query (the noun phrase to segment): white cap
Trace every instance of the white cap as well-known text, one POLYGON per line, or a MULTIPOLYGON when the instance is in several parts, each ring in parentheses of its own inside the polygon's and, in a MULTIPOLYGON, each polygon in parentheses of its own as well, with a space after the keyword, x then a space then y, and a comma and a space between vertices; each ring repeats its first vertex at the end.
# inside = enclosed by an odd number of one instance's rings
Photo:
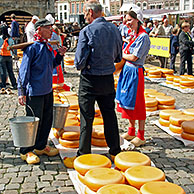
POLYGON ((143 14, 141 8, 134 4, 131 4, 129 8, 129 11, 133 11, 137 14, 137 18, 142 24, 143 22, 143 14))
POLYGON ((53 15, 49 14, 44 18, 46 19, 52 23, 53 25, 55 21, 55 19, 51 16, 53 15))
POLYGON ((38 16, 34 15, 32 18, 33 20, 37 20, 38 21, 39 20, 38 16))

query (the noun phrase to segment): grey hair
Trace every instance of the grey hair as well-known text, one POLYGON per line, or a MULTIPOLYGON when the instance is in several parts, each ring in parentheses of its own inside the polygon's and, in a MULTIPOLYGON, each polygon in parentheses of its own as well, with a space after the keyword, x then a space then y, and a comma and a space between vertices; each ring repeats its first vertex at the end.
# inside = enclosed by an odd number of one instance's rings
POLYGON ((86 12, 87 11, 91 10, 90 9, 94 11, 96 13, 102 12, 102 7, 100 3, 96 1, 88 1, 85 5, 86 12))

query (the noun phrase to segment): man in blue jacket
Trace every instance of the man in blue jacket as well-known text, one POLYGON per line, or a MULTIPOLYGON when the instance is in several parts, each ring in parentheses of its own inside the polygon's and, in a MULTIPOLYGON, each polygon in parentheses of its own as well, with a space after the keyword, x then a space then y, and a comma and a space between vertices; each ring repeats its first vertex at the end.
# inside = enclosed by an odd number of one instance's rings
MULTIPOLYGON (((91 140, 92 128, 95 112, 94 105, 97 101, 104 121, 104 132, 107 144, 109 148, 109 157, 113 158, 117 154, 121 151, 117 119, 114 108, 115 108, 115 94, 113 72, 115 71, 114 62, 120 62, 122 58, 122 37, 117 27, 113 23, 108 23, 102 15, 102 7, 98 1, 87 1, 84 7, 85 19, 88 25, 80 31, 78 44, 75 56, 75 60, 74 62, 77 69, 81 71, 79 89, 80 124, 80 138, 79 149, 76 156, 78 156, 91 153, 91 140)), ((65 158, 64 163, 66 167, 72 168, 75 157, 71 158, 65 158)))
MULTIPOLYGON (((54 156, 58 154, 58 150, 47 145, 48 136, 52 125, 53 113, 53 101, 52 80, 52 76, 53 68, 59 65, 66 51, 66 47, 59 48, 56 57, 55 56, 52 48, 48 41, 51 37, 52 33, 52 29, 51 24, 47 19, 41 19, 35 23, 35 28, 36 32, 34 36, 35 40, 34 44, 29 46, 24 50, 23 57, 19 73, 18 82, 19 103, 22 105, 26 104, 30 106, 34 112, 35 116, 40 119, 37 133, 35 145, 31 147, 24 147, 20 148, 21 159, 26 161, 27 163, 32 164, 38 163, 41 161, 37 155, 45 154, 49 156, 54 156)), ((27 106, 26 109, 27 116, 32 116, 32 113, 27 106)))

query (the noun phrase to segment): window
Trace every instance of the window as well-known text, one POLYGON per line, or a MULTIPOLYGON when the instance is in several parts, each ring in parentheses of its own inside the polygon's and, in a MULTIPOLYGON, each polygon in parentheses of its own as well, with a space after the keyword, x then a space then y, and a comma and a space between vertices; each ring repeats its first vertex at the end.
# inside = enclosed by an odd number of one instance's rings
POLYGON ((64 10, 67 10, 67 5, 64 5, 64 10))
POLYGON ((60 14, 60 18, 59 19, 60 21, 63 20, 62 15, 62 11, 60 14))
POLYGON ((72 4, 72 13, 75 13, 75 4, 72 4))
POLYGON ((141 3, 137 3, 137 6, 140 7, 141 7, 141 3))
POLYGON ((155 9, 155 5, 150 5, 150 9, 155 9))
POLYGON ((62 5, 60 5, 60 10, 62 10, 62 5))
POLYGON ((79 4, 76 4, 76 13, 79 13, 79 4))
POLYGON ((84 3, 81 3, 81 11, 83 14, 83 9, 84 3))
POLYGON ((64 12, 64 18, 66 21, 67 17, 67 12, 64 12))
POLYGON ((162 5, 157 5, 157 7, 156 5, 157 9, 161 9, 162 7, 162 5))
POLYGON ((189 0, 184 0, 184 10, 189 10, 189 0))

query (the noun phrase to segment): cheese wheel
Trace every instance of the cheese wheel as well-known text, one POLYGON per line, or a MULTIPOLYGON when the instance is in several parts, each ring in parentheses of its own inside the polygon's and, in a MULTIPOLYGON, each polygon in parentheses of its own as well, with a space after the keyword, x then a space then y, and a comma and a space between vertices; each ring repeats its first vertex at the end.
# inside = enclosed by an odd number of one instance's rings
POLYGON ((135 166, 130 168, 125 171, 125 176, 127 180, 130 185, 136 187, 138 190, 144 184, 148 182, 155 181, 165 181, 165 175, 163 171, 155 167, 149 166, 135 166))
POLYGON ((93 125, 103 125, 104 123, 103 118, 101 117, 94 117, 93 125))
POLYGON ((165 74, 173 74, 174 72, 174 70, 165 68, 161 68, 161 72, 165 74))
POLYGON ((149 157, 146 155, 142 153, 134 151, 129 151, 125 152, 122 152, 116 155, 114 161, 116 167, 122 171, 124 171, 129 168, 133 166, 138 166, 140 165, 149 166, 151 165, 151 161, 149 157))
POLYGON ((176 87, 180 87, 180 84, 175 82, 173 82, 173 86, 176 87))
POLYGON ((179 186, 173 183, 161 181, 152 181, 154 182, 149 182, 144 184, 140 189, 141 194, 186 194, 183 189, 179 186))
POLYGON ((148 77, 151 78, 161 78, 161 74, 159 75, 149 74, 148 77))
POLYGON ((149 75, 160 75, 161 77, 161 70, 157 69, 150 69, 149 71, 149 75))
POLYGON ((173 82, 178 83, 180 82, 181 78, 180 76, 174 76, 173 82))
POLYGON ((106 156, 98 154, 85 154, 78 157, 74 160, 74 167, 77 172, 84 176, 88 170, 96 168, 102 168, 100 167, 110 168, 112 164, 111 163, 110 158, 109 160, 106 156))
POLYGON ((181 79, 180 81, 180 85, 185 86, 194 86, 194 80, 186 79, 181 79))
POLYGON ((194 117, 189 115, 186 115, 182 114, 184 115, 180 114, 182 115, 177 114, 179 115, 174 115, 170 116, 170 120, 169 118, 170 124, 175 125, 180 127, 182 122, 192 120, 194 120, 194 117))
POLYGON ((63 139, 59 137, 59 143, 63 146, 69 148, 78 148, 79 146, 79 140, 63 140, 63 139))
POLYGON ((160 118, 167 120, 169 120, 170 116, 174 114, 182 114, 182 111, 178 110, 171 109, 167 109, 165 110, 161 110, 159 113, 160 118))
POLYGON ((194 78, 194 76, 192 75, 180 75, 181 78, 186 78, 187 79, 192 78, 190 79, 194 78))
POLYGON ((173 82, 174 76, 175 75, 167 75, 166 78, 166 80, 171 81, 173 82))
POLYGON ((144 89, 144 94, 151 93, 157 93, 157 90, 153 89, 144 89))
POLYGON ((123 184, 125 180, 125 179, 121 172, 118 171, 114 169, 108 168, 96 168, 94 169, 90 169, 85 175, 85 183, 91 190, 96 191, 103 186, 110 184, 123 184))
POLYGON ((104 132, 104 125, 95 125, 94 127, 93 125, 92 137, 95 138, 101 139, 105 139, 104 132))
POLYGON ((147 95, 152 98, 156 98, 158 96, 165 96, 165 94, 161 92, 156 92, 158 93, 151 93, 147 95))
POLYGON ((107 147, 107 144, 106 139, 93 138, 92 136, 91 140, 91 144, 94 146, 101 147, 107 147))
POLYGON ((69 109, 72 110, 77 110, 79 108, 78 101, 78 96, 66 96, 67 98, 68 99, 64 98, 64 102, 68 102, 70 105, 69 109))
POLYGON ((182 128, 178 126, 170 124, 169 127, 170 130, 174 133, 180 134, 182 132, 182 128))
POLYGON ((64 131, 64 129, 62 129, 52 128, 53 135, 58 139, 64 131))
POLYGON ((79 140, 80 134, 80 132, 70 131, 68 132, 63 132, 61 136, 62 139, 65 140, 79 140))
POLYGON ((70 126, 79 126, 80 124, 78 120, 72 119, 66 119, 65 126, 65 127, 70 126))
POLYGON ((194 116, 194 108, 190 109, 185 109, 184 108, 183 113, 187 115, 194 116))
POLYGON ((157 106, 158 102, 155 98, 146 97, 145 100, 146 107, 150 107, 157 106))
POLYGON ((191 134, 194 134, 194 121, 184 121, 181 125, 181 127, 183 131, 183 132, 191 134))
POLYGON ((153 106, 155 107, 146 107, 146 111, 149 112, 156 111, 157 110, 157 106, 153 106))
POLYGON ((64 129, 67 133, 67 131, 71 131, 80 132, 80 126, 66 126, 68 127, 64 127, 64 129))
POLYGON ((68 91, 62 91, 64 92, 60 92, 59 95, 61 98, 64 98, 68 96, 77 96, 77 93, 76 92, 68 91))
POLYGON ((181 135, 182 138, 187 140, 194 141, 194 134, 190 134, 185 132, 182 132, 181 135))
POLYGON ((85 184, 85 180, 84 182, 85 179, 85 176, 80 174, 81 173, 77 172, 77 177, 80 182, 84 184, 85 184))
POLYGON ((158 108, 159 110, 170 109, 175 109, 175 105, 166 105, 158 104, 158 108))
POLYGON ((194 89, 194 86, 184 86, 180 85, 180 88, 183 89, 194 89))
POLYGON ((170 123, 169 121, 161 118, 159 118, 159 122, 162 126, 169 127, 170 123))
POLYGON ((77 120, 77 116, 75 114, 71 113, 68 112, 66 120, 67 119, 72 119, 77 120))
POLYGON ((85 187, 85 194, 97 194, 97 192, 93 191, 89 188, 86 186, 85 187))
POLYGON ((156 99, 158 102, 158 104, 169 105, 173 105, 175 102, 175 98, 171 96, 157 96, 156 99))
POLYGON ((166 80, 166 84, 173 84, 173 81, 170 81, 166 80))
POLYGON ((100 188, 97 192, 97 194, 140 194, 140 192, 135 188, 131 186, 123 184, 108 184, 110 185, 106 185, 100 188))

